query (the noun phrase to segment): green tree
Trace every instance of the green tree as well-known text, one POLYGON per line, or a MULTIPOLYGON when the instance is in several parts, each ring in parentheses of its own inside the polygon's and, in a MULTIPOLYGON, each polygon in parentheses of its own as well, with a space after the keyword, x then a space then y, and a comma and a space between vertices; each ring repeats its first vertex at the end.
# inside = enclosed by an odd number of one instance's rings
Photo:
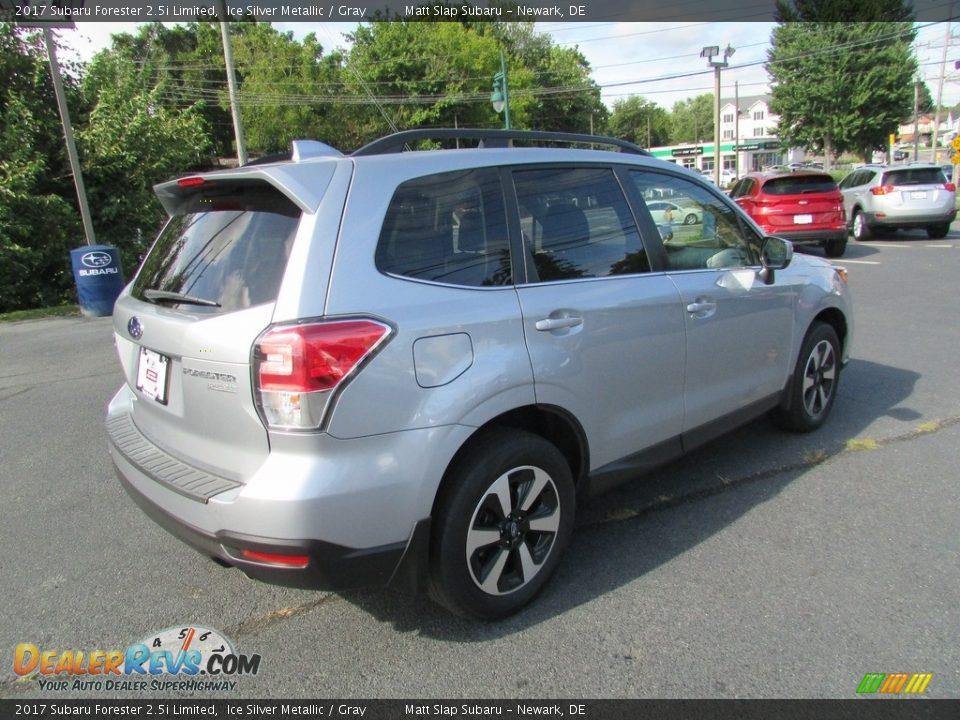
POLYGON ((846 152, 857 152, 868 162, 873 150, 884 147, 890 132, 894 132, 901 121, 913 113, 913 81, 917 65, 911 46, 914 35, 911 10, 901 1, 881 4, 868 0, 795 0, 792 4, 778 3, 777 18, 779 25, 774 29, 767 67, 773 86, 771 109, 780 115, 778 133, 785 143, 824 154, 829 164, 833 156, 846 152))
MULTIPOLYGON (((83 244, 84 239, 76 206, 71 174, 65 156, 64 141, 44 48, 40 36, 17 30, 11 25, 0 23, 0 98, 0 312, 58 304, 69 300, 73 294, 68 250, 83 244)), ((64 84, 72 114, 82 116, 78 95, 71 75, 65 75, 64 84)))
POLYGON ((707 140, 712 142, 714 129, 714 97, 712 93, 704 94, 675 103, 670 114, 670 140, 672 144, 691 143, 707 140))
POLYGON ((628 98, 615 101, 609 123, 610 134, 647 147, 670 144, 670 115, 658 105, 639 96, 632 96, 628 98))
MULTIPOLYGON (((287 150, 294 138, 313 138, 337 145, 343 140, 343 126, 351 120, 346 104, 331 99, 342 93, 341 70, 342 56, 338 53, 324 55, 323 48, 311 32, 300 43, 289 33, 278 32, 267 23, 244 27, 233 42, 235 62, 241 89, 241 111, 248 147, 254 153, 267 153, 287 150)), ((226 105, 227 99, 225 95, 221 100, 226 105)))
POLYGON ((87 124, 76 133, 94 221, 99 241, 119 247, 127 272, 136 266, 138 254, 144 250, 141 239, 150 241, 162 222, 165 214, 152 192, 153 185, 192 168, 207 166, 210 158, 211 142, 201 102, 182 108, 168 105, 168 86, 162 78, 154 84, 155 77, 123 53, 107 50, 94 57, 84 84, 87 94, 94 102, 87 124), (98 86, 92 89, 86 85, 95 78, 98 86))

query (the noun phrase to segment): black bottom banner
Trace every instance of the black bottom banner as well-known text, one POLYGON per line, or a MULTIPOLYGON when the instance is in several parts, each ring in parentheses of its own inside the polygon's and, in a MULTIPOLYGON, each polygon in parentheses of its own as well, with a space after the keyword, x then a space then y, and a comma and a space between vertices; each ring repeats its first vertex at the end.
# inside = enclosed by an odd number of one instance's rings
POLYGON ((42 701, 1 699, 0 718, 124 717, 149 718, 271 718, 299 720, 341 720, 359 718, 366 720, 401 720, 416 718, 506 718, 524 720, 535 718, 565 718, 573 720, 634 720, 648 718, 652 720, 782 720, 798 719, 823 720, 898 720, 902 718, 953 719, 960 717, 960 700, 900 699, 816 700, 428 700, 85 700, 42 701))

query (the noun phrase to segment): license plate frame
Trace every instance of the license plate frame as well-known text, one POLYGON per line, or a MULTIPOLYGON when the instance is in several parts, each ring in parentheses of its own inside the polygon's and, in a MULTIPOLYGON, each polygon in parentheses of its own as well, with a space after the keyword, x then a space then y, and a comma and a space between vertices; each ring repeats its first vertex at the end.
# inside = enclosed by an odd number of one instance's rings
POLYGON ((793 217, 794 224, 801 225, 812 224, 813 220, 813 214, 800 214, 793 217))
POLYGON ((171 364, 170 358, 160 353, 141 346, 139 354, 136 387, 143 395, 163 405, 167 405, 168 399, 170 368, 171 364))

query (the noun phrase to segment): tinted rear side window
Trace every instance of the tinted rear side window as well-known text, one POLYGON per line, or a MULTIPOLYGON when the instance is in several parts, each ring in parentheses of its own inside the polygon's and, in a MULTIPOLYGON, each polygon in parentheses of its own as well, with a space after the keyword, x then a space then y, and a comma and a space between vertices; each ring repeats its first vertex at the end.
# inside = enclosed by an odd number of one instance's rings
POLYGON ((301 214, 299 208, 272 186, 262 182, 224 184, 212 183, 190 194, 164 228, 147 258, 133 286, 133 296, 150 302, 150 289, 181 294, 217 303, 218 307, 189 304, 191 312, 229 312, 276 300, 286 263, 301 214))
POLYGON ((792 195, 831 192, 838 190, 837 183, 828 175, 800 175, 796 176, 787 176, 770 179, 763 186, 762 190, 765 194, 774 195, 792 195))
POLYGON ((442 283, 480 287, 505 285, 512 283, 511 262, 503 197, 498 171, 490 167, 431 175, 407 181, 398 187, 389 205, 379 239, 376 255, 376 265, 381 272, 442 283))
POLYGON ((540 281, 607 276, 649 272, 650 266, 632 215, 622 190, 612 170, 608 168, 556 168, 552 169, 515 171, 514 179, 520 212, 521 227, 528 252, 532 253, 535 270, 540 281))
POLYGON ((886 172, 883 177, 881 185, 891 185, 895 186, 910 185, 942 184, 947 181, 941 169, 937 168, 906 168, 886 172))

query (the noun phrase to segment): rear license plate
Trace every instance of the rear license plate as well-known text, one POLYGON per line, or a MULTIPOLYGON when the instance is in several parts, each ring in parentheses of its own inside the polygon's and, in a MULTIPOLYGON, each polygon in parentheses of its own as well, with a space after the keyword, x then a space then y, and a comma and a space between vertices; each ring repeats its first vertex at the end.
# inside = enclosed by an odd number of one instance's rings
POLYGON ((912 191, 910 195, 912 199, 926 199, 927 195, 927 191, 912 191))
POLYGON ((811 224, 813 220, 813 216, 810 214, 803 214, 799 215, 794 215, 794 224, 811 224))
POLYGON ((166 404, 170 362, 168 357, 146 348, 141 348, 137 376, 137 388, 146 396, 162 404, 166 404))

